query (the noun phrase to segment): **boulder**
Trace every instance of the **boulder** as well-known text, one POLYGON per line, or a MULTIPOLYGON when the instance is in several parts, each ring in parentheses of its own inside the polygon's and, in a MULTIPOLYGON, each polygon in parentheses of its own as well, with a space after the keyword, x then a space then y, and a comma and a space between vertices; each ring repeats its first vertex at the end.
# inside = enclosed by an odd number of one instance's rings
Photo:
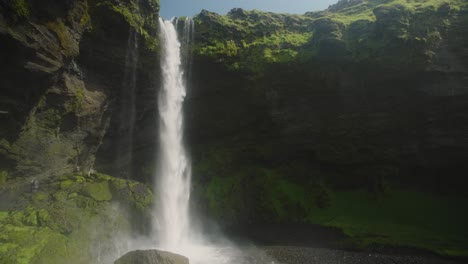
POLYGON ((114 262, 114 264, 188 264, 189 262, 188 258, 180 255, 169 252, 157 250, 138 250, 129 252, 114 262))

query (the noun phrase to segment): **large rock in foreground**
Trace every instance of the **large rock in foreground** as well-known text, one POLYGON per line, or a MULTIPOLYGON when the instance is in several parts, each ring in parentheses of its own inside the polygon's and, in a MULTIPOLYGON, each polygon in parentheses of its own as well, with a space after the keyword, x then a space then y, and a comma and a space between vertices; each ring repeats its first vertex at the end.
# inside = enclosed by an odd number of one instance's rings
POLYGON ((189 262, 188 258, 180 255, 168 252, 156 250, 138 250, 127 253, 123 256, 114 262, 114 264, 188 264, 189 262))

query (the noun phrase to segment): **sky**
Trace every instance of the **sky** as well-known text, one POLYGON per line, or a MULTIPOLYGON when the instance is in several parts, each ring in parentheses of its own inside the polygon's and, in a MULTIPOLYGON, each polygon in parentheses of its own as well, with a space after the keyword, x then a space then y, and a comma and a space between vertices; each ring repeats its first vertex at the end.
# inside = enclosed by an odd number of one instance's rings
POLYGON ((273 12, 298 14, 302 14, 308 11, 314 11, 326 9, 330 5, 335 3, 339 0, 160 0, 161 9, 160 14, 164 19, 169 19, 173 17, 186 16, 193 16, 199 13, 203 9, 221 14, 225 14, 233 8, 242 8, 248 10, 257 9, 257 10, 273 12))

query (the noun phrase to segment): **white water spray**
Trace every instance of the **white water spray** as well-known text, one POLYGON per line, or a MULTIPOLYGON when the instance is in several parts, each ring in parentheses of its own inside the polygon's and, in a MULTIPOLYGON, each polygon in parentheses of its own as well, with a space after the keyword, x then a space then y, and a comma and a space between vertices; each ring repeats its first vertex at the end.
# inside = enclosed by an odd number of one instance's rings
POLYGON ((158 97, 159 117, 159 136, 160 142, 158 168, 158 179, 156 189, 159 193, 158 214, 156 226, 160 247, 170 251, 177 252, 188 243, 189 235, 189 207, 191 172, 190 166, 183 143, 183 103, 186 92, 180 49, 181 45, 178 39, 176 29, 171 21, 164 21, 160 19, 161 38, 163 46, 163 51, 161 63, 163 80, 163 84, 158 97))
MULTIPOLYGON (((185 75, 183 70, 184 66, 190 69, 190 51, 181 49, 181 43, 178 39, 176 26, 170 21, 164 21, 160 18, 159 22, 163 48, 161 63, 163 84, 158 97, 159 117, 159 137, 160 141, 157 177, 155 190, 159 195, 159 199, 155 201, 155 209, 153 238, 156 238, 158 248, 180 254, 189 258, 191 264, 225 264, 274 263, 263 255, 254 260, 250 259, 252 254, 246 255, 227 241, 218 236, 216 245, 208 241, 194 225, 190 223, 189 206, 191 179, 191 171, 190 162, 183 144, 183 104, 186 93, 185 75)), ((181 39, 184 45, 188 45, 193 39, 193 20, 186 18, 183 33, 181 39)))

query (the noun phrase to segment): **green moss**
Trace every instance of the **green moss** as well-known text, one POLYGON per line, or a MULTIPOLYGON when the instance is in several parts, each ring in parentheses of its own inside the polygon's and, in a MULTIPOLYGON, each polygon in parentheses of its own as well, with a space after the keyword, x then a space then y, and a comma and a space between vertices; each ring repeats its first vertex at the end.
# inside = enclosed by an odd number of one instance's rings
POLYGON ((115 179, 110 176, 105 174, 100 173, 96 173, 91 176, 93 177, 95 181, 110 181, 115 179))
POLYGON ((194 159, 194 173, 196 177, 194 196, 205 198, 199 203, 208 205, 208 210, 218 221, 229 224, 231 220, 236 223, 251 222, 259 223, 272 222, 308 222, 342 229, 351 238, 345 242, 349 246, 366 247, 373 244, 382 244, 425 249, 442 255, 463 257, 467 253, 466 248, 468 233, 461 229, 468 220, 468 213, 464 208, 468 202, 467 197, 451 195, 440 195, 408 190, 386 189, 384 179, 377 179, 374 186, 364 191, 338 191, 329 189, 321 180, 320 174, 315 172, 304 172, 300 165, 281 168, 258 168, 258 163, 250 164, 249 158, 244 155, 250 151, 237 151, 224 140, 225 147, 218 146, 211 151, 205 145, 202 153, 197 154, 198 160, 194 159))
POLYGON ((200 54, 209 56, 213 57, 217 57, 219 58, 221 56, 232 57, 237 55, 237 48, 234 42, 231 40, 232 41, 227 41, 224 43, 219 42, 215 42, 212 46, 203 47, 199 50, 200 54))
POLYGON ((37 192, 32 195, 32 202, 38 204, 48 201, 49 197, 49 195, 47 193, 43 192, 37 192))
POLYGON ((408 0, 365 0, 363 1, 341 1, 322 12, 310 12, 303 15, 291 15, 233 9, 226 17, 203 10, 195 19, 197 28, 195 54, 207 57, 231 70, 239 70, 260 74, 273 64, 305 63, 318 59, 374 63, 395 68, 407 67, 412 69, 421 68, 431 62, 444 34, 450 27, 450 21, 457 19, 456 11, 466 9, 467 4, 460 0, 451 1, 435 0, 426 1, 408 0))
POLYGON ((86 10, 80 20, 80 25, 83 27, 85 27, 89 25, 90 23, 91 18, 90 17, 88 10, 88 6, 87 2, 85 2, 83 3, 86 10))
POLYGON ((38 220, 37 211, 33 208, 31 207, 27 207, 24 211, 23 217, 22 220, 21 220, 24 225, 33 226, 38 226, 38 220))
POLYGON ((140 13, 136 12, 135 7, 131 7, 122 5, 111 5, 112 10, 121 14, 132 27, 140 31, 144 24, 144 19, 140 13))
POLYGON ((76 175, 75 177, 74 175, 74 179, 76 183, 82 183, 86 182, 86 178, 80 175, 76 175))
POLYGON ((7 212, 0 211, 0 222, 5 219, 9 217, 9 213, 7 212))
POLYGON ((313 197, 307 196, 303 187, 284 178, 278 172, 273 170, 249 168, 247 171, 239 171, 231 176, 217 177, 212 177, 206 186, 204 194, 208 202, 209 207, 213 215, 221 219, 236 219, 240 221, 252 220, 253 219, 270 222, 288 222, 286 221, 300 222, 305 221, 310 207, 314 205, 313 197), (246 201, 257 201, 254 205, 246 201))
POLYGON ((66 245, 67 239, 63 236, 54 232, 48 228, 26 227, 22 227, 9 225, 5 225, 0 228, 1 234, 0 239, 9 241, 10 242, 0 244, 0 253, 2 253, 2 261, 6 261, 3 263, 20 263, 18 264, 36 263, 36 257, 45 251, 52 252, 56 255, 58 252, 66 253, 66 245))
POLYGON ((63 180, 65 181, 61 181, 60 184, 60 189, 67 189, 71 187, 75 184, 72 180, 63 180))
POLYGON ((37 217, 39 226, 48 226, 49 223, 51 219, 49 214, 47 210, 45 209, 39 209, 41 210, 37 211, 37 217))
MULTIPOLYGON (((92 263, 98 256, 94 255, 94 251, 82 250, 92 246, 101 245, 97 251, 108 252, 112 250, 113 233, 128 230, 130 226, 125 214, 107 201, 114 197, 109 193, 109 186, 111 182, 118 182, 122 179, 116 179, 100 173, 86 179, 78 175, 68 175, 59 177, 55 182, 41 186, 41 192, 33 194, 30 204, 27 200, 22 200, 19 207, 9 212, 0 212, 0 254, 2 263, 34 263, 38 264, 55 263, 61 263, 72 260, 77 263, 92 263), (67 193, 73 190, 80 190, 93 198, 80 195, 77 191, 70 194, 67 193), (67 184, 66 191, 59 188, 65 181, 67 184), (49 195, 55 199, 48 199, 49 195)), ((136 203, 128 201, 138 201, 140 206, 144 207, 149 205, 147 194, 151 194, 148 188, 142 184, 128 180, 129 192, 113 199, 136 209, 136 203)))
POLYGON ((5 184, 7 182, 8 176, 8 172, 6 171, 2 171, 4 170, 0 171, 0 186, 5 184))
POLYGON ((353 192, 335 192, 331 194, 331 206, 325 209, 314 208, 309 215, 311 222, 341 228, 347 235, 351 236, 358 245, 365 246, 375 243, 422 248, 445 255, 463 257, 468 253, 465 247, 467 242, 468 233, 458 228, 468 221, 468 214, 463 209, 467 202, 467 198, 452 196, 438 196, 433 194, 413 191, 394 191, 380 199, 370 199, 367 192, 351 191, 353 192))
POLYGON ((307 207, 314 203, 308 202, 304 188, 281 177, 277 172, 270 170, 264 170, 261 181, 264 184, 261 199, 262 207, 272 212, 277 222, 278 221, 304 221, 307 215, 307 207))
MULTIPOLYGON (((155 52, 159 51, 159 40, 154 36, 150 33, 150 29, 156 30, 157 24, 157 17, 154 15, 157 13, 146 13, 143 9, 142 11, 137 4, 131 1, 126 5, 115 5, 111 3, 107 2, 101 3, 97 6, 106 7, 121 15, 129 24, 132 27, 142 36, 145 42, 145 48, 151 51, 155 52)), ((150 8, 159 10, 159 1, 149 1, 150 8)))
POLYGON ((37 112, 31 114, 26 122, 15 143, 10 145, 7 154, 9 158, 17 162, 16 170, 21 174, 27 175, 48 176, 64 172, 73 170, 73 164, 77 159, 79 154, 76 148, 83 139, 83 135, 78 133, 61 133, 62 117, 63 111, 61 112, 57 109, 32 109, 37 112))
POLYGON ((235 198, 236 194, 230 193, 236 190, 239 186, 239 180, 234 177, 213 177, 206 188, 205 194, 208 200, 210 209, 215 216, 219 217, 223 217, 223 215, 229 215, 229 211, 234 208, 230 199, 235 198))
POLYGON ((85 99, 85 92, 83 87, 78 87, 76 90, 76 97, 74 109, 75 112, 79 112, 82 107, 84 99, 85 99))
POLYGON ((110 190, 109 182, 105 181, 106 182, 94 183, 90 183, 85 185, 83 190, 83 194, 97 201, 108 201, 112 199, 112 194, 110 190))
POLYGON ((53 197, 55 201, 64 201, 66 200, 68 196, 67 192, 63 191, 57 191, 52 194, 52 198, 53 197))
POLYGON ((17 18, 25 18, 29 17, 30 13, 30 8, 26 0, 12 0, 11 2, 10 0, 10 5, 13 10, 14 14, 17 18))
POLYGON ((37 121, 37 125, 45 129, 54 129, 60 126, 62 118, 61 114, 58 110, 54 109, 48 109, 38 114, 38 117, 34 120, 37 121))
POLYGON ((304 32, 305 25, 310 22, 306 17, 294 15, 286 15, 236 9, 226 16, 220 16, 216 14, 204 11, 195 20, 197 24, 197 33, 204 38, 196 41, 198 44, 195 48, 196 53, 201 55, 210 57, 227 65, 231 70, 247 70, 257 72, 261 71, 266 64, 275 63, 286 63, 292 61, 299 53, 303 46, 309 41, 312 36, 312 32, 304 32))
POLYGON ((14 225, 21 226, 23 225, 22 221, 24 214, 24 212, 22 211, 14 211, 10 213, 9 222, 10 223, 14 225))
POLYGON ((45 96, 41 96, 37 105, 37 108, 40 109, 44 108, 46 105, 46 96, 44 95, 45 96))
POLYGON ((75 200, 76 206, 80 208, 85 209, 94 210, 98 204, 96 200, 92 198, 88 197, 81 196, 77 196, 75 200))
POLYGON ((70 33, 68 29, 61 20, 56 20, 58 21, 47 23, 47 27, 53 31, 57 36, 62 47, 64 51, 64 55, 72 57, 77 56, 79 52, 78 45, 76 41, 70 33))

